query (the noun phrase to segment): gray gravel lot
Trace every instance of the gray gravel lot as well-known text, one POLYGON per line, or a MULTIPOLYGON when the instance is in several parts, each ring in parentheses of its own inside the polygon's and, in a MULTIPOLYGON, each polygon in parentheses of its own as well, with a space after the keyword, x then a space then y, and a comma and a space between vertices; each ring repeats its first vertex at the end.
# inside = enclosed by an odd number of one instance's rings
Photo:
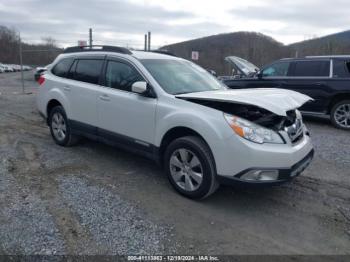
POLYGON ((243 189, 223 187, 211 197, 203 201, 192 201, 182 197, 173 191, 162 172, 154 163, 140 157, 109 146, 86 140, 73 148, 62 148, 53 143, 47 127, 35 110, 35 94, 38 88, 32 79, 32 72, 27 72, 25 82, 27 94, 21 94, 19 73, 0 74, 0 254, 209 254, 350 254, 350 132, 334 129, 326 119, 305 118, 312 135, 316 153, 313 163, 301 176, 289 183, 277 187, 261 189, 243 189))

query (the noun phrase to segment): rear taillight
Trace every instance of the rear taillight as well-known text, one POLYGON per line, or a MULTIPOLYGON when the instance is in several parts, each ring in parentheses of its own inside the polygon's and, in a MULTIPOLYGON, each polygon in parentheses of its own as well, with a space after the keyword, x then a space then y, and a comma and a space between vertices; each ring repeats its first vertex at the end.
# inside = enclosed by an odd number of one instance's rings
POLYGON ((45 79, 43 75, 40 75, 39 79, 38 80, 39 85, 42 85, 45 81, 45 79))

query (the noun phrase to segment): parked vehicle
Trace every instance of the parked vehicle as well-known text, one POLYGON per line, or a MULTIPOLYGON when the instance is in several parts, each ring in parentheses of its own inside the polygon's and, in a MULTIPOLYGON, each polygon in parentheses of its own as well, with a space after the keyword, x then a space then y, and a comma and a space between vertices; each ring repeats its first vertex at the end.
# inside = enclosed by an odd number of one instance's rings
POLYGON ((224 85, 204 69, 189 61, 172 56, 150 52, 133 51, 118 47, 103 46, 94 48, 80 47, 67 48, 63 54, 59 55, 45 74, 40 76, 37 103, 40 114, 47 120, 53 140, 60 146, 71 146, 78 142, 82 136, 108 143, 141 154, 154 160, 163 166, 171 184, 179 193, 191 198, 205 198, 216 190, 219 184, 243 183, 248 184, 276 184, 290 180, 300 174, 309 164, 313 156, 313 147, 307 130, 297 109, 311 98, 307 96, 290 90, 272 89, 228 90, 224 85))
POLYGON ((257 73, 245 66, 247 74, 239 77, 220 78, 229 87, 234 89, 241 88, 280 88, 293 90, 308 95, 314 99, 302 106, 300 110, 305 114, 318 115, 328 115, 335 127, 347 130, 350 130, 350 55, 348 56, 311 56, 303 58, 283 59, 266 66, 257 73))
POLYGON ((0 73, 5 73, 5 68, 1 63, 0 66, 0 73))
POLYGON ((23 70, 28 71, 32 70, 32 67, 27 65, 24 65, 23 68, 23 70))
POLYGON ((14 69, 10 66, 6 64, 4 64, 5 70, 5 72, 14 72, 14 69))
POLYGON ((21 67, 18 65, 12 64, 8 65, 13 69, 14 72, 18 72, 21 71, 21 67))
POLYGON ((32 70, 33 69, 29 66, 27 65, 23 65, 21 68, 21 65, 15 64, 0 64, 0 68, 5 72, 20 72, 21 70, 26 71, 32 70))

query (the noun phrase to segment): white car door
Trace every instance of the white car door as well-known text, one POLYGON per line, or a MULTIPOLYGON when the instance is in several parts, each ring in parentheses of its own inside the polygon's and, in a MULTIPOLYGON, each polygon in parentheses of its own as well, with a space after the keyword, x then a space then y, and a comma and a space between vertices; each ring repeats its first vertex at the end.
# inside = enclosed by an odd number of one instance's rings
POLYGON ((131 88, 132 84, 138 81, 145 81, 144 78, 134 66, 127 62, 122 60, 113 59, 107 61, 105 69, 105 76, 104 87, 99 89, 97 100, 97 106, 99 129, 99 134, 113 140, 118 143, 129 145, 137 145, 143 149, 151 151, 154 143, 155 116, 157 99, 153 97, 149 97, 139 94, 131 92, 131 88))
POLYGON ((104 61, 103 57, 91 57, 87 58, 80 58, 75 61, 68 76, 71 80, 65 81, 63 89, 67 94, 71 109, 69 116, 70 120, 73 120, 74 127, 82 129, 82 131, 92 132, 98 126, 96 97, 97 97, 101 72, 104 61))

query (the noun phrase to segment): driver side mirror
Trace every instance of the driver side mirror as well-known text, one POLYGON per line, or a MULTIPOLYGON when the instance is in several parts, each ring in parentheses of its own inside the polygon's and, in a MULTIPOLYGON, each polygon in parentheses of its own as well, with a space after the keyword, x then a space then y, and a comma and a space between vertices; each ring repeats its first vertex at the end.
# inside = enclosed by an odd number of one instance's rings
POLYGON ((131 91, 139 94, 144 94, 147 90, 147 82, 143 81, 139 81, 134 83, 133 82, 131 89, 131 91))
POLYGON ((147 82, 143 81, 136 81, 138 82, 133 83, 131 87, 131 91, 138 94, 150 97, 156 97, 154 93, 150 87, 149 89, 149 86, 147 82))
POLYGON ((263 74, 260 70, 260 72, 258 72, 256 76, 257 76, 258 79, 262 79, 263 78, 263 74))

